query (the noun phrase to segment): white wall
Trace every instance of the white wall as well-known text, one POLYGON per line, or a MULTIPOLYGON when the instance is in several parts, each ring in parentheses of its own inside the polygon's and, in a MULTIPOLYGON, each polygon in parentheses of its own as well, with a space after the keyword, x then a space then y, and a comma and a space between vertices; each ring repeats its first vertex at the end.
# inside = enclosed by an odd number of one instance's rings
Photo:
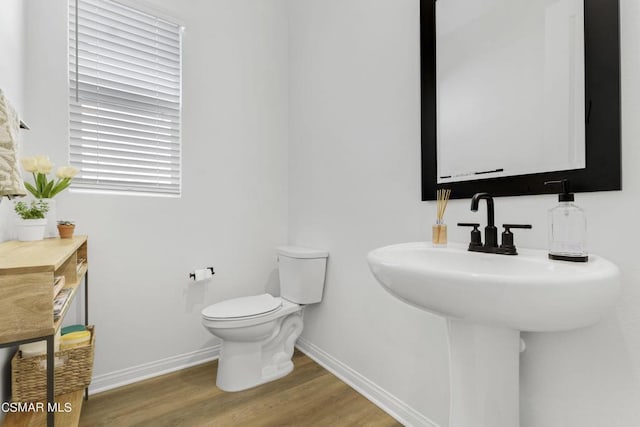
MULTIPOLYGON (((306 310, 303 337, 390 392, 441 426, 448 425, 448 368, 444 321, 403 304, 384 292, 369 272, 364 257, 370 249, 387 244, 428 239, 435 212, 434 203, 420 203, 419 0, 297 0, 290 2, 290 95, 289 229, 290 242, 328 248, 331 254, 323 304, 306 310)), ((624 191, 577 195, 577 202, 588 210, 590 250, 613 260, 622 268, 624 293, 616 309, 595 327, 562 334, 525 334, 528 347, 521 364, 522 427, 640 426, 640 269, 637 259, 636 224, 640 208, 640 123, 636 117, 640 111, 640 50, 640 4, 633 0, 622 0, 623 153, 624 191)), ((557 202, 553 195, 496 199, 496 222, 533 223, 533 230, 517 233, 516 243, 524 247, 546 248, 546 211, 557 202)), ((484 207, 478 215, 469 211, 469 200, 451 202, 446 216, 451 225, 464 220, 485 220, 484 207)), ((468 231, 451 226, 450 240, 467 241, 468 231)))
MULTIPOLYGON (((24 32, 23 5, 21 0, 7 0, 2 2, 2 13, 0 13, 0 49, 3 59, 0 63, 0 87, 18 112, 22 112, 24 105, 23 99, 24 95, 23 63, 24 55, 24 32)), ((13 217, 12 204, 5 199, 0 200, 0 242, 8 240, 13 233, 13 217)), ((9 385, 7 381, 10 371, 10 358, 12 351, 4 348, 0 353, 0 402, 5 401, 10 394, 9 385)), ((0 422, 3 416, 0 412, 0 422)))
POLYGON ((21 113, 23 105, 23 73, 24 69, 23 65, 24 53, 24 33, 23 6, 21 0, 4 0, 2 6, 2 14, 0 14, 0 50, 4 59, 0 63, 0 86, 17 110, 21 113))
POLYGON ((292 243, 327 248, 330 254, 323 304, 306 308, 303 337, 437 422, 446 425, 448 414, 448 370, 444 321, 411 307, 388 295, 372 277, 365 260, 366 253, 373 248, 390 243, 425 239, 431 209, 419 202, 420 105, 419 82, 419 2, 415 0, 298 0, 290 2, 290 210, 290 239, 292 243))
MULTIPOLYGON (((287 32, 285 3, 281 0, 240 0, 190 1, 187 8, 180 0, 156 0, 145 3, 175 17, 186 26, 184 41, 183 108, 183 198, 165 198, 93 195, 66 192, 57 198, 58 219, 75 219, 78 233, 89 235, 90 287, 90 322, 96 324, 97 344, 94 374, 98 376, 210 347, 217 342, 201 325, 200 310, 205 306, 229 297, 260 293, 274 281, 275 258, 273 248, 287 240, 287 32), (212 265, 217 273, 211 282, 194 284, 187 279, 190 270, 212 265)), ((27 1, 27 21, 26 101, 30 127, 24 150, 26 155, 48 154, 58 166, 68 163, 67 80, 67 1, 31 0, 27 1)))

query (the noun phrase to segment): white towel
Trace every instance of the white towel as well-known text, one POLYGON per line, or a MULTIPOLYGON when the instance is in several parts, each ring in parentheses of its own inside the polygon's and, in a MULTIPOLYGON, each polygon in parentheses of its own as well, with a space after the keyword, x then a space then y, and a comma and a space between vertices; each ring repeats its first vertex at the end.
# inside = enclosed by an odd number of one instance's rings
POLYGON ((16 144, 20 121, 15 111, 1 89, 0 90, 0 197, 5 196, 13 197, 26 195, 23 181, 19 169, 16 156, 16 144))

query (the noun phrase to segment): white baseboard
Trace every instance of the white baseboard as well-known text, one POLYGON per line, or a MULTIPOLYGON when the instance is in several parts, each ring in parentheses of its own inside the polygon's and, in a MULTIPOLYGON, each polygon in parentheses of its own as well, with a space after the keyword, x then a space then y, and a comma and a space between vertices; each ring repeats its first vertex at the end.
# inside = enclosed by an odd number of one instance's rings
POLYGON ((313 344, 302 338, 297 339, 296 347, 302 352, 353 388, 366 398, 379 407, 405 426, 418 427, 439 427, 438 425, 368 379, 313 344))
MULTIPOLYGON (((92 382, 89 388, 89 393, 94 394, 140 381, 211 361, 218 358, 220 350, 220 345, 210 347, 192 352, 174 356, 128 368, 93 377, 92 382)), ((212 377, 212 384, 216 380, 212 377)))

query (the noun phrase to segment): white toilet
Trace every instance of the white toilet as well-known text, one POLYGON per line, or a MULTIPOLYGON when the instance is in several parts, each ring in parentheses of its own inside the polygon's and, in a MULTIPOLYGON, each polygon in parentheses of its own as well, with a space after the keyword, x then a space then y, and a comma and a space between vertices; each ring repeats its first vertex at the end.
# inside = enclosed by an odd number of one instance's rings
POLYGON ((327 251, 296 247, 277 247, 281 298, 266 294, 230 299, 210 306, 202 310, 203 324, 211 333, 223 340, 219 358, 216 385, 224 391, 240 391, 283 377, 293 370, 292 356, 295 342, 303 330, 302 309, 304 305, 321 302, 325 278, 327 251))

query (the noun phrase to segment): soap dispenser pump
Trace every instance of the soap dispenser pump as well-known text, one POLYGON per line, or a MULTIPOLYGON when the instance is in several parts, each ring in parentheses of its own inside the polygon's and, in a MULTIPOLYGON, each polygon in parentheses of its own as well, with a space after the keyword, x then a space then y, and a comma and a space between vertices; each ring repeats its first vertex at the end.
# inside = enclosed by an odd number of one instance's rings
POLYGON ((562 185, 562 191, 558 196, 559 204, 555 207, 549 210, 549 258, 555 260, 579 262, 588 262, 588 257, 586 245, 587 241, 587 231, 586 216, 583 210, 574 203, 575 199, 575 195, 570 190, 570 183, 568 179, 564 179, 557 181, 550 181, 543 183, 546 185, 562 185))

